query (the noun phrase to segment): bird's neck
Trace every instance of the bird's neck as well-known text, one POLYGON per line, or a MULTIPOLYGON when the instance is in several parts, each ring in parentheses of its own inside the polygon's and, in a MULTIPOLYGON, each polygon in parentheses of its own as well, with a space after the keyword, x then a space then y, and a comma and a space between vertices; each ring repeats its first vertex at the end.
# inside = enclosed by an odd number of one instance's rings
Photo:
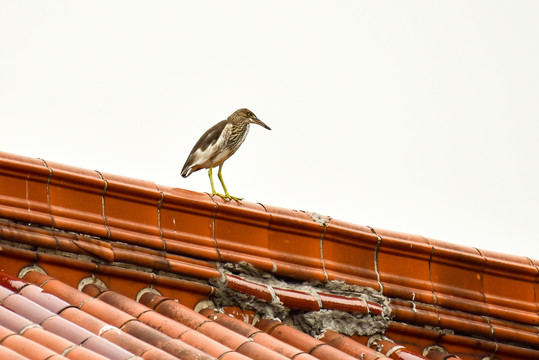
POLYGON ((245 139, 249 131, 249 122, 241 121, 233 121, 233 128, 231 134, 230 142, 231 144, 235 144, 237 146, 241 145, 245 139))

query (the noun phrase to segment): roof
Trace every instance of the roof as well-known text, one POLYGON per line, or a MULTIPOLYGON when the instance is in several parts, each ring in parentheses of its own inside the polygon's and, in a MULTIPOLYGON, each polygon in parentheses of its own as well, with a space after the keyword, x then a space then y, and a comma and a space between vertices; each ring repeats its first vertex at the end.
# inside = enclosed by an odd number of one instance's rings
POLYGON ((58 359, 63 357, 91 359, 173 359, 292 359, 535 359, 539 358, 537 285, 538 261, 525 257, 500 254, 423 237, 352 224, 318 214, 247 202, 241 205, 211 196, 143 181, 0 152, 0 358, 58 359))

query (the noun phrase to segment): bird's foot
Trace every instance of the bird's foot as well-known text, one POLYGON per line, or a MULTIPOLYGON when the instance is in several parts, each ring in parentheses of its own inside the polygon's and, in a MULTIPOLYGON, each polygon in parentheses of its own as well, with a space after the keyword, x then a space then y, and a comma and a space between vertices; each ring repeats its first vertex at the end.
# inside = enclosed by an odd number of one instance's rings
POLYGON ((228 194, 227 193, 229 201, 231 199, 236 201, 238 205, 243 205, 241 200, 243 200, 243 198, 240 198, 232 196, 228 194))
POLYGON ((225 201, 228 202, 231 200, 237 201, 238 205, 242 205, 242 201, 240 201, 244 199, 240 198, 239 198, 231 195, 227 193, 225 194, 224 195, 216 192, 211 195, 216 195, 220 197, 225 201))

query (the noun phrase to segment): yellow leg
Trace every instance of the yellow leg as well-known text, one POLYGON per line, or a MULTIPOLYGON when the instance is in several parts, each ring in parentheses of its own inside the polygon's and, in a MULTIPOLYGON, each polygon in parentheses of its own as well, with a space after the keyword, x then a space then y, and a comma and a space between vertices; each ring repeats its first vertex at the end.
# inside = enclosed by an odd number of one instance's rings
POLYGON ((222 165, 219 166, 218 177, 225 192, 225 198, 226 198, 230 200, 231 199, 235 200, 238 204, 242 204, 241 203, 242 198, 235 197, 230 195, 225 185, 223 180, 221 170, 222 172, 222 165))
POLYGON ((217 193, 214 187, 213 179, 212 174, 212 166, 210 166, 208 173, 211 185, 212 191, 212 195, 217 195, 223 198, 224 199, 226 199, 226 196, 221 194, 217 193))

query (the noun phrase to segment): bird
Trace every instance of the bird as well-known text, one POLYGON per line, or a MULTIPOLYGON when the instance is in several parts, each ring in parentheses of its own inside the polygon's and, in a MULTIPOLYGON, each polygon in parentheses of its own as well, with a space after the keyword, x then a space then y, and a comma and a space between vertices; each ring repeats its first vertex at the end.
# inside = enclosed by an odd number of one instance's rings
POLYGON ((190 153, 181 171, 181 177, 186 178, 191 174, 201 169, 208 169, 208 175, 210 180, 212 191, 212 196, 217 195, 227 201, 234 200, 241 205, 241 198, 230 195, 224 183, 222 176, 222 169, 223 163, 237 151, 246 138, 249 130, 250 124, 257 124, 271 131, 271 128, 263 122, 251 111, 245 108, 241 108, 232 113, 227 119, 219 122, 205 132, 196 143, 190 153), (221 194, 215 191, 212 173, 212 168, 219 166, 218 177, 225 193, 221 194))

